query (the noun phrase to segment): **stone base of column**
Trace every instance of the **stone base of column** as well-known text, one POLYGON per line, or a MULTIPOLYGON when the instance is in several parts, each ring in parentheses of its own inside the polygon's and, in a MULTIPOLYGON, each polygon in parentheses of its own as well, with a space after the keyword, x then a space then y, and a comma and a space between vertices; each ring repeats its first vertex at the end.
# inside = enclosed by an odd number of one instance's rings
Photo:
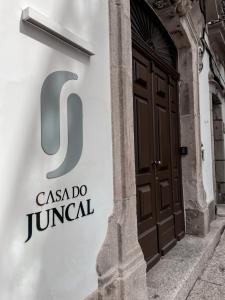
POLYGON ((126 270, 120 270, 114 273, 114 276, 107 278, 107 273, 104 278, 99 278, 98 300, 119 300, 117 299, 124 300, 147 300, 146 277, 144 274, 146 273, 146 264, 140 261, 140 263, 136 263, 135 265, 131 266, 126 270))
POLYGON ((132 197, 121 201, 115 201, 114 211, 113 214, 109 219, 109 225, 105 241, 98 256, 97 262, 98 282, 98 300, 148 300, 146 276, 146 263, 138 241, 136 219, 136 197, 132 197))
POLYGON ((209 210, 209 219, 210 225, 212 221, 216 219, 216 201, 214 200, 211 202, 210 203, 208 208, 209 210))
POLYGON ((186 233, 189 234, 203 237, 208 234, 210 226, 209 208, 207 206, 207 208, 203 210, 193 209, 186 209, 186 233))

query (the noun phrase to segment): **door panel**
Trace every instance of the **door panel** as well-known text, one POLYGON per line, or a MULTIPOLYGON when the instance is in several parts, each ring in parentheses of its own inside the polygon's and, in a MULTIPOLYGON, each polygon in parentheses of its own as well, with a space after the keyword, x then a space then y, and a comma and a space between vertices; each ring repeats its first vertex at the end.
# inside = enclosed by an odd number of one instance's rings
POLYGON ((174 235, 175 230, 174 223, 174 219, 173 215, 170 215, 170 216, 161 221, 158 225, 158 234, 159 246, 161 255, 165 255, 176 243, 175 234, 174 235))
POLYGON ((150 143, 146 143, 146 141, 149 141, 149 136, 150 126, 149 117, 150 113, 149 104, 147 100, 148 99, 142 99, 138 97, 135 97, 136 106, 137 114, 137 128, 138 150, 138 169, 140 173, 143 173, 147 171, 152 171, 150 170, 151 162, 151 156, 152 156, 150 143))
POLYGON ((170 135, 169 120, 169 114, 166 108, 160 107, 156 102, 155 110, 156 122, 155 126, 156 134, 156 155, 157 161, 161 162, 158 166, 158 171, 163 171, 167 170, 167 172, 170 168, 170 152, 169 148, 170 138, 169 133, 170 135))
POLYGON ((154 129, 152 116, 153 112, 152 85, 152 75, 150 71, 151 67, 150 61, 143 56, 134 49, 133 52, 133 75, 134 107, 134 126, 135 136, 136 174, 137 204, 137 214, 138 226, 139 242, 142 248, 145 249, 144 254, 149 269, 160 257, 158 246, 158 238, 156 216, 157 213, 156 208, 155 181, 155 172, 153 164, 154 155, 154 129))
POLYGON ((169 96, 168 75, 157 67, 153 68, 154 76, 154 83, 153 81, 155 116, 156 116, 155 129, 156 134, 155 136, 156 152, 155 156, 158 162, 155 169, 157 191, 156 195, 157 209, 157 221, 159 236, 159 246, 160 252, 163 256, 176 242, 174 222, 173 209, 172 179, 171 176, 171 151, 170 128, 170 115, 169 96))

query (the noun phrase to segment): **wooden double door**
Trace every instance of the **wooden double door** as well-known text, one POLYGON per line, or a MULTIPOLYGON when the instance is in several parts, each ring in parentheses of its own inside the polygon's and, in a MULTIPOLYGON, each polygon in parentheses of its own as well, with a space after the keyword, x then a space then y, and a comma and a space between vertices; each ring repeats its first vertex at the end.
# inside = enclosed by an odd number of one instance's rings
POLYGON ((137 46, 133 45, 133 90, 134 112, 135 149, 136 163, 137 214, 139 242, 142 248, 147 264, 147 269, 154 265, 159 259, 163 255, 176 244, 177 240, 181 239, 184 235, 184 219, 182 197, 181 174, 180 158, 179 149, 180 145, 179 138, 179 114, 178 91, 178 77, 168 70, 172 68, 166 68, 166 64, 154 58, 151 54, 143 51, 137 46))

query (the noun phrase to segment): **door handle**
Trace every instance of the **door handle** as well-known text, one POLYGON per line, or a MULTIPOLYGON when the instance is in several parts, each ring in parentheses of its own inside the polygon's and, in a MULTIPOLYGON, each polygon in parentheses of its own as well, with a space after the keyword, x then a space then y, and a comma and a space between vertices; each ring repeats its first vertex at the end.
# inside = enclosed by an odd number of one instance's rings
POLYGON ((163 163, 161 161, 152 161, 152 166, 159 166, 163 163))

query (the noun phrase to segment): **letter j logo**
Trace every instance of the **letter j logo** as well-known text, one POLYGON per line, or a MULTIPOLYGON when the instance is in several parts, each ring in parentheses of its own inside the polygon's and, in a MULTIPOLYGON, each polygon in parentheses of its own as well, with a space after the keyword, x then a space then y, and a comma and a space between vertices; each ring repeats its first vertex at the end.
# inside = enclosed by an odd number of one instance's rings
MULTIPOLYGON (((57 71, 50 74, 44 81, 41 92, 41 142, 42 148, 46 154, 53 155, 57 153, 60 147, 60 95, 64 84, 70 80, 77 80, 78 78, 77 74, 66 71, 57 71)), ((82 153, 83 143, 83 113, 82 102, 80 98, 77 94, 71 93, 67 100, 68 140, 68 146, 65 158, 61 165, 55 170, 46 174, 48 179, 60 177, 71 171, 76 166, 80 159, 82 153)))

